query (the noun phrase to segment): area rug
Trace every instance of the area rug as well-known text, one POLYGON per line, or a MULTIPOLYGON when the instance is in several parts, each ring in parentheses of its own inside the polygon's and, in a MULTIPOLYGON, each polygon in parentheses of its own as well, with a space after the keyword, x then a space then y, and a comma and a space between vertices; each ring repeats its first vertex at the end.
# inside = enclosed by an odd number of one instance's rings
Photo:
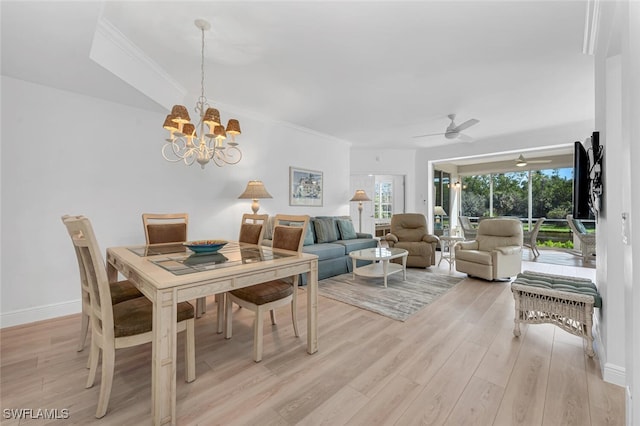
POLYGON ((383 278, 369 278, 356 276, 354 280, 351 273, 344 274, 319 281, 319 295, 362 308, 399 321, 405 321, 412 315, 438 298, 462 280, 462 278, 434 273, 427 270, 407 268, 407 281, 402 281, 402 274, 398 273, 388 277, 388 288, 384 287, 383 278))

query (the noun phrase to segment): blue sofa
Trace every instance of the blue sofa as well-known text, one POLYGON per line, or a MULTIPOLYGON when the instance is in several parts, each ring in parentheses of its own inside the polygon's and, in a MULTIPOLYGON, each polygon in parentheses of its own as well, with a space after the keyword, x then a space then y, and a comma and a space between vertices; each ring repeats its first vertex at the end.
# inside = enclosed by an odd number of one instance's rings
MULTIPOLYGON (((370 234, 357 233, 349 216, 320 216, 311 218, 305 237, 303 252, 318 255, 318 280, 350 272, 352 271, 352 261, 349 257, 349 253, 356 250, 377 247, 379 241, 370 234)), ((273 225, 274 217, 270 217, 265 230, 263 245, 272 246, 273 225)), ((306 274, 303 274, 300 281, 302 285, 306 284, 306 274)), ((358 261, 357 266, 364 265, 371 262, 363 261, 358 261)))

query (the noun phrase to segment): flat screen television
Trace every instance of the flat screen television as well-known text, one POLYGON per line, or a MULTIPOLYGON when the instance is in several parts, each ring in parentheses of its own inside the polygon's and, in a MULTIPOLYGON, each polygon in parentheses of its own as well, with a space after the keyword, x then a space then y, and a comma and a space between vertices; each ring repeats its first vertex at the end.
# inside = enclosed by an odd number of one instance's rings
POLYGON ((588 153, 581 142, 577 141, 574 144, 574 161, 573 192, 572 196, 573 204, 573 209, 572 214, 575 219, 588 219, 593 218, 590 206, 590 169, 588 153))

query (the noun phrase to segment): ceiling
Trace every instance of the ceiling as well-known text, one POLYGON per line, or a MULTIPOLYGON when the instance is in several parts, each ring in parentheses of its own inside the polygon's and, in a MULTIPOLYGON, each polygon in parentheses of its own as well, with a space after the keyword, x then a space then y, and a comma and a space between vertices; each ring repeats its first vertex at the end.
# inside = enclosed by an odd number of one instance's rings
POLYGON ((67 2, 1 1, 2 71, 4 75, 154 111, 166 112, 169 103, 157 101, 171 95, 169 82, 157 88, 137 84, 148 70, 116 63, 117 58, 95 61, 90 57, 98 28, 106 24, 131 45, 149 69, 159 71, 187 95, 170 103, 194 103, 200 91, 200 32, 193 20, 203 17, 213 25, 206 35, 205 93, 213 106, 239 111, 293 124, 348 141, 355 147, 422 148, 462 142, 438 136, 418 138, 413 136, 443 132, 449 123, 448 114, 457 113, 457 124, 475 117, 480 123, 463 131, 477 143, 490 143, 492 137, 594 119, 593 58, 582 53, 586 5, 584 1, 511 1, 356 1, 328 2, 312 1, 278 2, 97 1, 67 2), (120 65, 120 78, 112 73, 120 65))

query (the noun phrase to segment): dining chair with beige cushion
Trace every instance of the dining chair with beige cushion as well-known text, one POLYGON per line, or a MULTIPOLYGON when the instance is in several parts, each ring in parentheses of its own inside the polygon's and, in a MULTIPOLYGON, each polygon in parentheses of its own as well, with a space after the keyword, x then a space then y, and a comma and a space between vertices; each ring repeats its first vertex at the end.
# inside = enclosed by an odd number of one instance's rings
MULTIPOLYGON (((188 227, 189 217, 188 213, 143 213, 142 218, 146 241, 147 245, 155 244, 178 243, 182 243, 188 241, 188 227)), ((196 317, 199 318, 206 312, 206 297, 196 299, 196 317)))
MULTIPOLYGON (((78 248, 74 244, 74 249, 79 269, 81 289, 81 329, 77 349, 78 353, 84 349, 90 323, 91 308, 90 301, 90 293, 88 281, 86 275, 82 257, 78 248)), ((142 293, 131 283, 127 280, 109 283, 112 304, 116 304, 121 302, 139 297, 144 297, 142 293)), ((63 224, 67 218, 77 218, 82 216, 75 216, 65 215, 61 217, 63 224)))
MULTIPOLYGON (((84 216, 66 217, 64 223, 81 259, 90 294, 91 310, 91 327, 92 333, 89 377, 86 385, 87 389, 93 386, 100 357, 102 351, 101 384, 96 413, 97 418, 103 417, 106 413, 112 388, 115 365, 115 349, 130 347, 152 342, 153 303, 144 296, 114 304, 112 302, 111 288, 109 284, 104 262, 92 227, 89 220, 84 216)), ((195 334, 193 306, 187 302, 177 304, 177 331, 186 331, 185 354, 185 378, 187 382, 195 381, 195 334)))
MULTIPOLYGON (((274 309, 290 304, 295 337, 299 337, 297 321, 297 290, 299 275, 284 279, 274 280, 228 292, 226 299, 226 320, 225 337, 228 339, 232 337, 232 324, 233 318, 232 307, 233 303, 255 312, 254 325, 254 343, 253 358, 256 363, 262 360, 263 346, 263 333, 264 313, 270 311, 272 325, 276 324, 274 309)), ((276 215, 274 223, 272 248, 301 252, 305 234, 310 218, 306 215, 297 216, 287 215, 276 215)))

